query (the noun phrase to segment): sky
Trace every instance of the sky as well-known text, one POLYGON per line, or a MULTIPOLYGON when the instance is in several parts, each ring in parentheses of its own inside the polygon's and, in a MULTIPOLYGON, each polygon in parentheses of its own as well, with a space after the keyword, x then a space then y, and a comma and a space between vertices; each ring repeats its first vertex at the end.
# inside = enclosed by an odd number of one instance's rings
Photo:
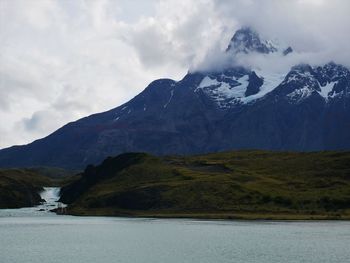
MULTIPOLYGON (((344 0, 145 0, 0 0, 0 148, 21 144, 25 144, 48 135, 65 124, 91 114, 108 110, 128 101, 140 92, 153 80, 160 78, 169 78, 180 80, 189 70, 194 71, 203 68, 216 68, 221 62, 221 55, 235 31, 243 26, 251 26, 268 39, 278 39, 293 47, 297 55, 287 63, 286 68, 297 62, 321 64, 332 60, 350 67, 350 17, 348 13, 350 9, 350 1, 344 0)), ((258 58, 251 58, 253 63, 267 63, 258 58)), ((279 63, 272 61, 271 67, 279 63)))

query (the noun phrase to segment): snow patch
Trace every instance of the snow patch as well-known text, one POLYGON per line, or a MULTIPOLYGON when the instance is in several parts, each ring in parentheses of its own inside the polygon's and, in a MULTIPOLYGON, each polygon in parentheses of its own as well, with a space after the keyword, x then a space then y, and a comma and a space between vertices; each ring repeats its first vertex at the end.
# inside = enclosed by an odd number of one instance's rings
POLYGON ((253 101, 263 97, 270 92, 280 85, 285 78, 286 74, 278 72, 269 72, 258 69, 254 70, 258 77, 263 79, 263 84, 260 88, 259 92, 255 94, 245 97, 246 90, 249 84, 249 75, 247 74, 239 78, 233 77, 230 79, 237 81, 238 85, 232 86, 228 82, 224 81, 218 81, 217 79, 206 76, 195 90, 196 91, 201 89, 209 96, 215 101, 217 102, 220 107, 226 107, 230 104, 234 104, 241 103, 245 104, 253 101))
POLYGON ((303 72, 299 70, 296 70, 296 73, 295 73, 287 78, 289 79, 284 80, 283 83, 283 84, 287 84, 291 82, 299 81, 303 81, 305 79, 314 79, 314 76, 309 72, 303 72))
POLYGON ((201 89, 209 96, 221 107, 227 107, 231 103, 235 103, 239 102, 239 99, 243 98, 249 84, 249 75, 245 75, 239 78, 231 78, 236 81, 238 85, 232 86, 228 83, 224 81, 218 81, 217 79, 213 79, 208 76, 206 76, 195 90, 196 91, 201 89))
POLYGON ((171 90, 170 95, 170 97, 167 103, 164 105, 162 106, 165 108, 168 106, 172 99, 174 94, 174 90, 171 90))
POLYGON ((216 85, 218 85, 221 83, 219 82, 215 79, 211 79, 210 77, 206 76, 201 82, 196 90, 199 89, 200 89, 216 85))
POLYGON ((226 98, 243 98, 245 95, 245 93, 249 84, 249 77, 248 75, 244 75, 244 76, 236 80, 242 85, 232 87, 227 83, 223 83, 226 85, 221 85, 219 88, 219 93, 223 95, 226 98))
POLYGON ((248 75, 245 75, 237 80, 240 85, 232 87, 229 83, 225 82, 220 82, 215 79, 211 79, 210 77, 206 76, 202 81, 196 90, 200 89, 204 89, 212 87, 218 86, 217 87, 209 90, 209 88, 207 92, 208 93, 211 93, 211 95, 216 95, 217 99, 221 99, 240 98, 244 97, 247 87, 249 84, 249 77, 248 75))
POLYGON ((326 84, 326 85, 322 87, 323 86, 320 86, 321 90, 320 92, 319 90, 319 94, 326 99, 328 99, 328 94, 330 93, 337 82, 337 81, 333 82, 330 82, 326 84))
POLYGON ((298 102, 308 97, 312 94, 312 91, 309 86, 305 85, 305 86, 299 89, 297 89, 287 95, 288 99, 289 97, 290 99, 298 102))
POLYGON ((263 84, 260 88, 259 92, 257 93, 241 99, 242 103, 248 103, 255 100, 263 97, 267 94, 274 90, 277 86, 279 86, 284 79, 286 75, 287 74, 270 72, 259 70, 254 70, 257 75, 259 78, 263 78, 263 84))

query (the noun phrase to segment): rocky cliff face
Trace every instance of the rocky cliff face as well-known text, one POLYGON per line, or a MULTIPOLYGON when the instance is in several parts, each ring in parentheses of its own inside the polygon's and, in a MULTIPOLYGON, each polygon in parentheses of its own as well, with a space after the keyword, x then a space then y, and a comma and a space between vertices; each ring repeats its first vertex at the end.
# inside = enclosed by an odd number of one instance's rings
MULTIPOLYGON (((190 72, 179 82, 168 79, 155 80, 142 92, 127 103, 109 111, 90 116, 66 125, 47 137, 27 145, 8 148, 0 151, 0 166, 55 166, 69 168, 81 168, 91 163, 98 163, 106 157, 124 152, 139 151, 161 155, 170 154, 188 154, 212 152, 233 149, 265 149, 307 151, 322 150, 339 150, 350 149, 350 72, 346 67, 333 63, 315 67, 308 65, 297 65, 284 74, 271 72, 240 66, 229 67, 223 70, 212 72, 190 72)), ((261 40, 258 34, 249 28, 244 28, 236 32, 226 51, 233 56, 254 53, 285 56, 292 52, 292 48, 280 48, 271 41, 261 40)))

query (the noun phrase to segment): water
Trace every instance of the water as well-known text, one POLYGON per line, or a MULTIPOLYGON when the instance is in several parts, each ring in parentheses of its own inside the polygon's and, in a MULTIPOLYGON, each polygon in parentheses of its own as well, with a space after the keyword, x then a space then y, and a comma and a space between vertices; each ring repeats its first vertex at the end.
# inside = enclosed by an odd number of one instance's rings
POLYGON ((44 187, 44 191, 40 193, 41 198, 45 200, 47 202, 45 203, 49 205, 53 204, 53 205, 57 204, 60 197, 60 188, 58 187, 44 187))
MULTIPOLYGON (((59 200, 60 188, 58 187, 44 187, 44 191, 40 193, 41 198, 45 200, 46 202, 42 204, 35 207, 29 207, 17 209, 0 209, 0 218, 9 217, 26 217, 24 216, 30 217, 45 216, 52 215, 54 214, 49 211, 57 207, 59 203, 58 200, 59 200)), ((60 203, 61 207, 65 206, 64 204, 60 203)))
POLYGON ((215 221, 168 219, 134 219, 128 218, 60 216, 44 211, 40 211, 36 208, 12 210, 11 214, 6 210, 0 210, 0 263, 29 263, 33 262, 52 263, 101 263, 119 262, 126 263, 188 263, 226 263, 230 262, 258 263, 303 262, 312 263, 349 262, 350 256, 350 222, 344 221, 299 222, 233 221, 215 221))

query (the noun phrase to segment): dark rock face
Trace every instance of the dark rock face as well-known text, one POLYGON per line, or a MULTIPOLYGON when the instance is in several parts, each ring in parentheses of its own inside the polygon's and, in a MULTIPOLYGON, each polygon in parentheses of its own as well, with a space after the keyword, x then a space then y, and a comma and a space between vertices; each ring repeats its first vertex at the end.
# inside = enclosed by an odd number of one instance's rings
POLYGON ((293 49, 290 47, 289 47, 283 51, 283 55, 285 56, 293 52, 293 49))
MULTIPOLYGON (((127 103, 104 113, 95 114, 66 125, 47 137, 27 145, 8 148, 0 151, 0 167, 25 166, 54 166, 68 168, 82 168, 89 164, 96 164, 107 157, 126 152, 149 152, 157 155, 176 154, 194 154, 236 149, 263 149, 309 151, 320 150, 350 150, 350 71, 345 67, 331 62, 323 66, 313 67, 306 65, 297 65, 277 81, 269 75, 240 67, 232 67, 219 72, 199 72, 189 73, 180 81, 162 79, 154 81, 142 92, 127 103)), ((247 36, 242 36, 244 30, 236 33, 234 39, 245 43, 247 52, 252 49, 256 52, 269 53, 259 44, 268 42, 257 41, 258 36, 250 31, 246 32, 247 36)))
POLYGON ((247 97, 251 95, 257 94, 260 90, 260 88, 263 84, 264 83, 263 79, 259 78, 254 71, 249 75, 249 83, 247 87, 247 89, 245 93, 245 97, 247 97))

